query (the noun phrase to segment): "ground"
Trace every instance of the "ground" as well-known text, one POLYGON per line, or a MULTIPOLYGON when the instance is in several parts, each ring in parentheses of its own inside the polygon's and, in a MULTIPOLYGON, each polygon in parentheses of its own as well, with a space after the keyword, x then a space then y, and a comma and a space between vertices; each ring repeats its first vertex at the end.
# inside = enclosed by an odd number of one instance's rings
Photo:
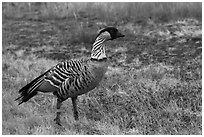
POLYGON ((26 103, 19 106, 15 99, 18 95, 18 90, 31 81, 31 80, 59 62, 74 58, 89 57, 93 41, 101 24, 115 24, 102 21, 96 18, 87 21, 87 17, 82 12, 77 20, 69 18, 55 19, 46 19, 42 20, 30 18, 17 19, 5 18, 2 23, 2 96, 2 134, 133 134, 131 135, 140 134, 202 134, 202 28, 202 22, 195 19, 189 18, 164 22, 154 22, 154 20, 148 20, 142 23, 131 21, 119 23, 115 26, 127 36, 107 43, 107 55, 111 58, 111 63, 105 76, 99 87, 88 93, 78 97, 79 121, 75 121, 73 117, 71 100, 69 99, 63 103, 62 109, 63 111, 62 128, 55 124, 53 120, 56 114, 56 102, 55 98, 43 96, 37 96, 26 103))

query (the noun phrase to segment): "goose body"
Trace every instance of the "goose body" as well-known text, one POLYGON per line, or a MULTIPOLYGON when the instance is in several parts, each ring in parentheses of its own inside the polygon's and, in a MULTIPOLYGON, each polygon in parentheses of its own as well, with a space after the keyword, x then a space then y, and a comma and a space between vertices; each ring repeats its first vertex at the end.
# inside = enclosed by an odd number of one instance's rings
POLYGON ((36 78, 28 84, 19 90, 20 96, 15 100, 19 100, 19 105, 27 101, 40 92, 47 93, 53 93, 53 95, 57 97, 57 109, 58 111, 55 120, 58 125, 60 125, 60 108, 63 101, 69 98, 72 98, 74 116, 75 120, 78 120, 78 114, 77 109, 76 100, 78 96, 86 93, 92 90, 99 85, 99 84, 107 70, 109 62, 106 56, 105 51, 105 47, 104 43, 109 40, 112 40, 120 37, 124 37, 116 28, 112 27, 108 27, 100 31, 96 38, 92 48, 91 54, 91 58, 74 59, 67 61, 59 63, 51 68, 41 75, 36 78))

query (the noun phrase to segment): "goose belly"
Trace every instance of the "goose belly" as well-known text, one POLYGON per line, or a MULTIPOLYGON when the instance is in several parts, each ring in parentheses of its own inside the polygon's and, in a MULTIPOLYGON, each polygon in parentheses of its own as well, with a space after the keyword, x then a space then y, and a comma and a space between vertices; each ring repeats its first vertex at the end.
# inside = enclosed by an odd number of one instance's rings
POLYGON ((69 93, 73 93, 69 95, 72 97, 74 96, 78 96, 86 93, 92 90, 98 86, 103 78, 107 69, 105 68, 99 68, 97 69, 92 70, 91 74, 90 72, 91 76, 90 75, 89 79, 86 79, 82 77, 81 77, 78 83, 79 83, 78 87, 79 87, 78 89, 74 88, 76 89, 72 88, 74 91, 69 93))
POLYGON ((92 79, 91 80, 87 85, 83 87, 83 85, 79 86, 82 87, 81 89, 77 90, 73 93, 76 93, 70 96, 76 96, 84 94, 92 90, 97 87, 100 83, 101 79, 102 81, 103 75, 99 74, 101 75, 98 75, 92 79))

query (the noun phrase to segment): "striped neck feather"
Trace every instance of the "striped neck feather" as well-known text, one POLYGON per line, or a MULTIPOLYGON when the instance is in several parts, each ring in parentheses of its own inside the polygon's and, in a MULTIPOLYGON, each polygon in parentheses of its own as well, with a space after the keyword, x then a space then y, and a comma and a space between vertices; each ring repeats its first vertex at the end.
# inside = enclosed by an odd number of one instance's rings
POLYGON ((106 58, 107 58, 106 55, 105 51, 105 47, 104 42, 106 42, 108 40, 107 37, 103 37, 103 35, 99 35, 96 39, 93 45, 93 47, 91 53, 91 58, 93 59, 100 60, 106 58))

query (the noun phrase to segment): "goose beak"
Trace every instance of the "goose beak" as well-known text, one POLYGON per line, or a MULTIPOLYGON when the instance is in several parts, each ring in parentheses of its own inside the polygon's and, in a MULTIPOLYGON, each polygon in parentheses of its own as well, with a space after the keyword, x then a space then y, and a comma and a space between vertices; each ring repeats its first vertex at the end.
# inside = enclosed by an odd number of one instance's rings
POLYGON ((118 32, 116 36, 119 37, 124 37, 126 35, 124 35, 120 32, 118 32))

